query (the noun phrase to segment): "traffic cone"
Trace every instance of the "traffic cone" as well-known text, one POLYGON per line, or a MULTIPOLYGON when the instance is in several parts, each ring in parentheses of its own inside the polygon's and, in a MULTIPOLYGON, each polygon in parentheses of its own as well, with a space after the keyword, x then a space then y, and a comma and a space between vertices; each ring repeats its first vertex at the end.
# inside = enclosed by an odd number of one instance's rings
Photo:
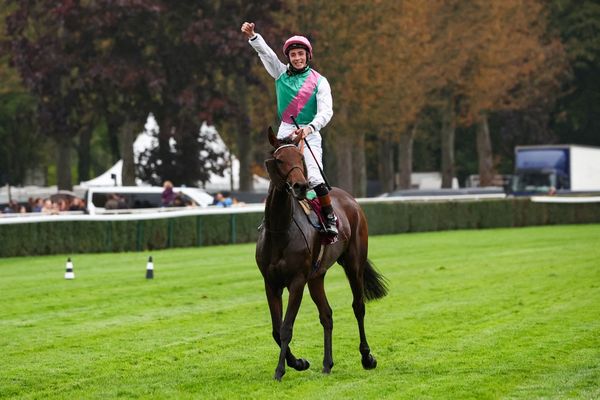
POLYGON ((75 277, 73 269, 73 264, 70 257, 69 257, 66 263, 66 266, 65 279, 70 280, 74 279, 75 277))
POLYGON ((154 275, 154 269, 152 256, 151 255, 148 259, 146 270, 146 279, 153 279, 154 275))

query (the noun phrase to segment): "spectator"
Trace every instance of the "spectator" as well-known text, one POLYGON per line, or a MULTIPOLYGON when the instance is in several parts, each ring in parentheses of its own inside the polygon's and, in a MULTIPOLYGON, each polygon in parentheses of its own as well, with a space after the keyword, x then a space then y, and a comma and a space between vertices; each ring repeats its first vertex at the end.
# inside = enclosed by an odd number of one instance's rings
POLYGON ((52 202, 49 198, 44 200, 43 205, 41 212, 43 213, 50 214, 54 214, 58 213, 58 208, 56 204, 52 203, 52 202))
POLYGON ((43 199, 38 197, 38 198, 35 199, 32 209, 32 212, 42 212, 43 206, 44 208, 44 203, 43 199))
POLYGON ((28 200, 28 202, 26 206, 26 212, 32 212, 35 205, 35 200, 31 197, 29 197, 28 200))
POLYGON ((163 189, 164 189, 161 196, 161 202, 163 207, 165 207, 173 205, 173 203, 176 197, 176 195, 173 190, 173 185, 171 181, 167 180, 168 181, 165 181, 163 185, 163 189))
POLYGON ((19 213, 21 208, 17 202, 13 200, 11 200, 4 209, 3 212, 3 213, 7 214, 12 213, 19 213))
POLYGON ((59 199, 57 203, 58 207, 58 211, 61 212, 68 211, 69 209, 67 201, 64 199, 59 199))
POLYGON ((74 197, 68 209, 70 211, 84 211, 85 209, 82 199, 78 198, 79 197, 74 197))
POLYGON ((113 193, 108 196, 108 199, 105 204, 105 209, 108 210, 112 210, 119 209, 119 196, 113 193))
POLYGON ((232 199, 229 197, 220 192, 219 192, 214 195, 213 205, 214 205, 218 207, 230 207, 232 204, 232 199))

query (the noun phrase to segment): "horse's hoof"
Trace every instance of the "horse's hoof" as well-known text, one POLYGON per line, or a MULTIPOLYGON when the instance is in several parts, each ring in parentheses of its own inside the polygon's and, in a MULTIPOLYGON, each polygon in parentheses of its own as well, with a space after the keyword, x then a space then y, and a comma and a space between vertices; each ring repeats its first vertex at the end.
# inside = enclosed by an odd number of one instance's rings
POLYGON ((334 364, 332 361, 329 365, 328 365, 324 363, 323 370, 321 371, 325 374, 329 374, 330 373, 332 368, 334 364))
POLYGON ((305 359, 299 358, 301 359, 297 359, 294 365, 291 365, 291 367, 298 371, 302 371, 306 370, 310 367, 310 363, 305 359))
POLYGON ((274 375, 274 379, 278 381, 279 382, 281 382, 282 378, 285 373, 285 369, 284 371, 280 371, 276 370, 274 375))
POLYGON ((329 375, 331 372, 331 368, 333 368, 333 361, 329 363, 325 362, 323 362, 323 373, 329 375))
POLYGON ((362 360, 362 364, 364 369, 372 369, 376 368, 377 364, 377 362, 375 358, 370 353, 367 357, 363 357, 362 360))

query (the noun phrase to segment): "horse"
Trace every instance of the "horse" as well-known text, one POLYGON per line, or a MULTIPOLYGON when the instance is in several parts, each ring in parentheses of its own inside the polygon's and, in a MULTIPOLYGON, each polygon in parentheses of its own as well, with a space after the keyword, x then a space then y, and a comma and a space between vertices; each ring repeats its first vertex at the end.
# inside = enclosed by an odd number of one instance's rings
POLYGON ((274 149, 271 158, 264 162, 271 181, 265 207, 264 221, 256 245, 256 262, 262 275, 272 323, 272 336, 281 349, 274 377, 279 382, 285 373, 285 361, 289 367, 299 371, 309 369, 309 361, 294 356, 290 347, 294 323, 303 297, 304 287, 308 284, 310 295, 317 307, 324 334, 324 344, 323 373, 329 374, 334 364, 332 353, 332 330, 333 326, 332 311, 325 294, 324 279, 327 271, 336 261, 343 267, 353 294, 353 310, 359 327, 361 363, 365 369, 374 369, 378 363, 371 353, 366 337, 364 325, 365 301, 382 298, 388 293, 387 282, 367 258, 368 246, 368 229, 365 215, 356 200, 345 191, 334 187, 331 192, 332 203, 338 219, 339 240, 326 246, 321 245, 321 236, 308 219, 298 201, 306 198, 308 185, 303 155, 298 146, 300 138, 278 140, 269 126, 268 138, 274 149), (282 295, 284 288, 288 289, 289 296, 285 317, 282 322, 282 295))

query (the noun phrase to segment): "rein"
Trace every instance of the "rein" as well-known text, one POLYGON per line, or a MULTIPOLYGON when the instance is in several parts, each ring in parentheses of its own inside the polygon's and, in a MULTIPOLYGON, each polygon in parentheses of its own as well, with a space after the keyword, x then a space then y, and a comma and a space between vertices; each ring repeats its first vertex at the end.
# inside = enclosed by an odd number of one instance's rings
MULTIPOLYGON (((279 168, 277 168, 277 173, 282 180, 285 184, 286 190, 292 194, 295 197, 293 194, 291 185, 289 184, 288 179, 289 176, 294 169, 301 169, 302 174, 306 176, 306 166, 303 159, 303 163, 302 167, 295 165, 284 175, 280 173, 279 168)), ((275 154, 280 150, 284 148, 290 147, 294 147, 298 148, 295 144, 283 144, 275 149, 272 154, 275 159, 275 154)), ((303 148, 299 148, 300 152, 302 153, 303 148)))
MULTIPOLYGON (((306 177, 306 165, 302 157, 302 166, 294 165, 284 176, 278 167, 275 168, 277 174, 282 181, 286 192, 291 199, 292 203, 292 212, 291 219, 299 230, 305 243, 307 251, 312 260, 312 251, 306 234, 297 220, 294 216, 294 213, 298 206, 297 204, 298 200, 295 195, 291 185, 288 181, 288 178, 292 171, 296 169, 300 169, 302 174, 306 177)), ((285 148, 292 147, 299 148, 294 144, 289 143, 278 146, 272 153, 274 159, 277 160, 275 156, 277 152, 285 148)), ((281 233, 288 232, 290 228, 279 230, 274 230, 265 226, 265 231, 272 233, 281 233)), ((300 148, 301 155, 303 152, 303 148, 300 148)))

